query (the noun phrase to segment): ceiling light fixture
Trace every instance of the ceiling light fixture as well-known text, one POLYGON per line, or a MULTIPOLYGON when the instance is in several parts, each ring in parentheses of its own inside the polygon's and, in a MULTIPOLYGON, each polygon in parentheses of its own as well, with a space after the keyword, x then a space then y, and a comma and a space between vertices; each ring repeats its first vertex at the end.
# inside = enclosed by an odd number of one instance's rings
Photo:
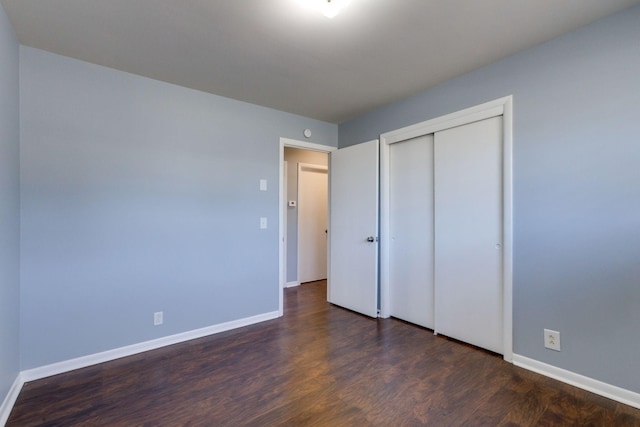
POLYGON ((341 10, 348 6, 351 0, 320 0, 319 7, 321 11, 326 17, 331 19, 335 17, 341 10))

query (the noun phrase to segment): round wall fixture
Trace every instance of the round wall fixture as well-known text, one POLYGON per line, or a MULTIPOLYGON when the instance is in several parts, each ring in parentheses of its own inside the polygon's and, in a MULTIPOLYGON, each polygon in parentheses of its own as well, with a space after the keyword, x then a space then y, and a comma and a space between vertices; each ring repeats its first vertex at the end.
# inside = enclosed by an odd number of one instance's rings
POLYGON ((305 129, 303 133, 303 134, 306 138, 310 138, 312 134, 311 130, 309 129, 305 129))

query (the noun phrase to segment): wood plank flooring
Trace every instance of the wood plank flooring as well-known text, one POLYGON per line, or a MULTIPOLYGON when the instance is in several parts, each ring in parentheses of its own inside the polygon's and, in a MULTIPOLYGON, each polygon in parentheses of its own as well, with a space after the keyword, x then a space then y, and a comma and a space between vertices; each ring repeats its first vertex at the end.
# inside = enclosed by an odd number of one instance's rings
POLYGON ((511 365, 493 354, 434 334, 428 330, 395 319, 373 320, 326 303, 326 282, 315 282, 285 291, 285 317, 28 383, 24 387, 9 418, 8 426, 382 426, 640 426, 640 411, 511 365))

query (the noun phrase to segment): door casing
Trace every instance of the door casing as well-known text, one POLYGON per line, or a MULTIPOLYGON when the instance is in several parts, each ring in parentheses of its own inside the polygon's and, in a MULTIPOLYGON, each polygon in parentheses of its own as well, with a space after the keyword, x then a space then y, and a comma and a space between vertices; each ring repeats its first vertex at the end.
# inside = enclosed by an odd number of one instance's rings
MULTIPOLYGON (((284 165, 284 147, 289 147, 328 153, 338 149, 334 147, 286 138, 280 138, 279 151, 279 219, 278 224, 279 232, 278 231, 279 244, 279 315, 282 316, 284 312, 284 290, 286 282, 285 259, 285 228, 284 224, 285 210, 284 175, 285 168, 284 165)), ((331 209, 329 200, 328 210, 331 209)))

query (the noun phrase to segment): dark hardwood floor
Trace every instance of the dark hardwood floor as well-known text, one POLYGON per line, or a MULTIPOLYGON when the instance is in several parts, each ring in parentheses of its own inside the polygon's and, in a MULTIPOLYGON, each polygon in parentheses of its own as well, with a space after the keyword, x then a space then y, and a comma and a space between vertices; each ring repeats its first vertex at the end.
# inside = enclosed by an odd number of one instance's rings
POLYGON ((285 314, 283 318, 164 348, 25 384, 8 422, 7 426, 90 426, 97 425, 120 426, 247 426, 418 426, 640 426, 640 411, 508 364, 496 355, 438 336, 427 330, 394 319, 380 320, 369 319, 326 303, 326 282, 318 282, 285 291, 285 314))

